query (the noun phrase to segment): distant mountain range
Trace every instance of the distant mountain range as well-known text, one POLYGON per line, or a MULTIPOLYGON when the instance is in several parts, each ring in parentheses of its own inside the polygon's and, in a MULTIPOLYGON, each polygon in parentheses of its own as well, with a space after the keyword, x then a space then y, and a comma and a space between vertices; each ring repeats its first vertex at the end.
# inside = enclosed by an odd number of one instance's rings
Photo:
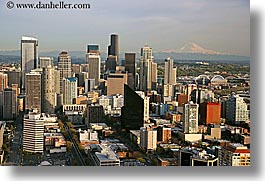
MULTIPOLYGON (((163 60, 169 57, 170 57, 175 60, 201 60, 212 61, 210 60, 219 61, 250 61, 250 57, 246 56, 232 55, 212 50, 209 50, 193 42, 186 44, 182 47, 176 50, 156 51, 153 52, 153 53, 155 60, 163 60)), ((20 50, 16 50, 8 51, 0 50, 0 61, 5 63, 4 59, 8 62, 15 60, 20 61, 20 50)), ((70 54, 73 60, 84 61, 85 59, 85 51, 69 51, 70 54)), ((54 57, 54 60, 57 61, 57 58, 60 52, 61 51, 57 50, 55 51, 43 52, 39 52, 39 56, 47 56, 54 57)), ((104 61, 107 57, 107 53, 105 52, 101 52, 101 57, 104 61)), ((120 55, 121 58, 124 58, 124 52, 121 52, 120 55)), ((136 53, 137 60, 138 59, 140 58, 140 53, 136 53)))

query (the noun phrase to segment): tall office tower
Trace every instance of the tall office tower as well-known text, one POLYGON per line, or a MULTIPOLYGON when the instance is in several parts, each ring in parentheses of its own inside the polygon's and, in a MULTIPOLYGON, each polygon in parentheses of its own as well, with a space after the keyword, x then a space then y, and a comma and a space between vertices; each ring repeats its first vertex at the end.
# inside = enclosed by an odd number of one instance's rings
POLYGON ((124 84, 127 84, 127 73, 125 72, 123 73, 109 73, 107 76, 107 96, 110 96, 118 94, 124 95, 124 84))
POLYGON ((156 63, 153 62, 154 57, 152 55, 152 48, 146 46, 143 48, 141 48, 140 67, 140 90, 145 91, 151 90, 155 87, 157 80, 157 67, 156 63))
POLYGON ((187 84, 184 89, 184 92, 187 96, 188 94, 188 101, 192 100, 191 99, 191 92, 195 89, 197 89, 197 85, 195 84, 187 84))
POLYGON ((100 56, 99 45, 88 45, 87 48, 86 58, 86 62, 89 66, 88 65, 89 73, 89 79, 95 79, 95 86, 97 87, 99 85, 100 73, 100 64, 101 60, 100 56))
POLYGON ((199 108, 198 104, 194 104, 191 100, 190 102, 185 104, 183 108, 183 132, 186 133, 190 134, 191 133, 198 133, 199 129, 198 128, 198 112, 199 112, 198 108, 199 108))
POLYGON ((8 120, 15 119, 17 115, 18 111, 17 100, 17 92, 15 88, 5 88, 3 92, 3 118, 4 120, 8 120))
POLYGON ((0 73, 0 91, 3 91, 6 87, 7 89, 8 83, 8 74, 1 72, 0 73))
POLYGON ((37 112, 29 112, 29 114, 24 117, 23 124, 23 151, 29 152, 32 153, 42 153, 44 148, 44 119, 41 119, 41 114, 37 112))
POLYGON ((41 105, 42 99, 42 86, 41 82, 42 78, 42 74, 39 72, 33 72, 33 71, 31 72, 26 74, 26 105, 25 109, 36 109, 40 112, 41 112, 42 104, 41 105))
POLYGON ((135 84, 136 68, 136 54, 134 53, 125 53, 125 69, 128 73, 128 84, 131 89, 135 90, 136 86, 135 88, 135 84))
POLYGON ((174 63, 173 59, 169 58, 167 58, 166 60, 165 58, 165 63, 164 67, 165 65, 164 78, 164 82, 165 86, 167 84, 175 85, 176 83, 176 68, 174 68, 174 63))
POLYGON ((251 161, 250 154, 250 149, 243 145, 234 143, 232 143, 228 146, 225 146, 221 148, 218 152, 219 164, 219 166, 250 166, 250 159, 251 161))
POLYGON ((140 130, 140 147, 146 151, 152 151, 156 150, 157 146, 157 130, 152 129, 144 127, 141 127, 140 130))
POLYGON ((105 71, 116 71, 117 61, 117 56, 111 55, 109 55, 105 63, 105 71))
POLYGON ((117 65, 119 61, 119 36, 116 34, 111 34, 110 41, 110 45, 108 47, 108 56, 110 55, 117 56, 117 65))
POLYGON ((50 65, 47 65, 49 66, 43 68, 42 85, 42 112, 51 114, 54 113, 55 108, 57 104, 57 96, 55 88, 55 68, 50 65))
POLYGON ((76 86, 81 87, 85 87, 85 80, 88 79, 89 75, 89 73, 87 72, 78 72, 80 73, 75 73, 75 76, 78 80, 78 85, 76 86))
POLYGON ((150 98, 149 96, 145 96, 145 93, 141 91, 135 91, 144 101, 144 115, 143 113, 144 119, 144 123, 148 123, 150 122, 149 119, 149 108, 150 98))
POLYGON ((39 57, 40 63, 40 68, 44 68, 50 65, 51 66, 53 67, 54 65, 54 61, 53 57, 39 57))
POLYGON ((124 106, 122 107, 121 118, 121 127, 122 129, 126 129, 126 131, 133 130, 138 130, 142 127, 144 126, 145 118, 145 108, 145 100, 134 91, 128 85, 124 84, 124 106))
POLYGON ((82 67, 80 64, 72 64, 71 70, 72 68, 72 73, 77 74, 81 72, 83 72, 82 67))
POLYGON ((77 78, 75 77, 70 77, 68 78, 64 78, 63 81, 63 104, 65 105, 69 104, 73 104, 74 99, 77 98, 77 78))
POLYGON ((38 68, 38 40, 35 38, 22 36, 21 43, 21 65, 22 79, 22 83, 21 87, 23 91, 26 87, 25 82, 25 75, 31 71, 32 70, 38 68))
POLYGON ((71 62, 71 58, 69 54, 67 54, 69 53, 64 51, 60 53, 58 57, 58 69, 60 72, 60 91, 62 94, 62 84, 63 78, 65 78, 72 77, 71 62))
POLYGON ((4 72, 8 75, 8 86, 11 87, 13 83, 14 84, 17 84, 20 89, 21 85, 20 87, 21 81, 21 71, 17 70, 13 70, 15 71, 8 71, 4 72))
POLYGON ((221 103, 209 102, 205 102, 201 104, 200 105, 200 109, 199 107, 200 113, 200 124, 208 125, 209 124, 215 124, 220 125, 221 111, 221 103))
POLYGON ((55 78, 55 90, 56 94, 60 94, 61 93, 60 90, 60 72, 57 68, 56 66, 54 70, 55 78))
POLYGON ((95 86, 95 79, 85 79, 85 93, 87 93, 93 90, 94 90, 95 86))
POLYGON ((248 107, 243 97, 239 97, 241 96, 235 94, 231 94, 227 100, 226 103, 226 119, 228 123, 233 124, 240 124, 240 122, 245 122, 250 120, 249 112, 248 107))

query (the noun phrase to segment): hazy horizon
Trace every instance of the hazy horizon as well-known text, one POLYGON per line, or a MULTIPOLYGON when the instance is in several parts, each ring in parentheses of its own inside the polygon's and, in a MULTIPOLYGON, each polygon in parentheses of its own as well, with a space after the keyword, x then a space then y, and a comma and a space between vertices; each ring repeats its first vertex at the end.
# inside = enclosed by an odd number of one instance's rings
MULTIPOLYGON (((115 33, 119 34, 120 38, 120 52, 139 52, 141 47, 147 44, 155 51, 163 51, 176 50, 183 46, 186 42, 195 42, 207 49, 225 53, 233 55, 250 56, 250 5, 248 0, 225 1, 211 0, 191 0, 187 1, 183 0, 149 0, 143 1, 137 0, 128 2, 120 0, 113 1, 101 0, 93 0, 89 1, 83 0, 65 0, 64 3, 90 3, 92 9, 86 10, 53 10, 7 9, 5 5, 6 1, 1 1, 0 12, 1 19, 0 50, 19 50, 21 37, 26 36, 36 37, 39 41, 39 52, 44 52, 65 50, 74 51, 85 51, 87 44, 99 44, 101 52, 106 52, 109 44, 110 34, 115 33)), ((38 2, 40 1, 26 0, 24 3, 38 2)), ((42 3, 49 2, 52 0, 42 0, 42 3)), ((15 3, 23 3, 18 0, 14 0, 15 3)), ((52 1, 56 3, 60 1, 52 1)))

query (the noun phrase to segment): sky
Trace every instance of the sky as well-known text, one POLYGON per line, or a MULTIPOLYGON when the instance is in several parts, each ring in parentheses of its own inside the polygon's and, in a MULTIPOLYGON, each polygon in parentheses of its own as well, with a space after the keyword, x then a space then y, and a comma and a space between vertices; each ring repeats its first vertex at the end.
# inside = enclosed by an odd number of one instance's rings
MULTIPOLYGON (((16 9, 8 9, 5 4, 10 0, 0 0, 0 50, 16 50, 20 49, 20 42, 21 36, 29 36, 36 37, 39 41, 39 52, 58 50, 79 51, 86 51, 86 44, 100 44, 100 51, 106 52, 110 41, 110 34, 115 33, 120 35, 120 52, 139 52, 141 47, 147 44, 155 51, 161 51, 176 50, 182 47, 185 43, 194 42, 205 48, 216 51, 235 55, 250 56, 250 7, 249 0, 152 0, 64 0, 65 3, 90 3, 90 9, 74 10, 48 10, 16 9)), ((39 2, 46 3, 52 1, 56 3, 63 0, 13 0, 14 3, 26 3, 39 2)))

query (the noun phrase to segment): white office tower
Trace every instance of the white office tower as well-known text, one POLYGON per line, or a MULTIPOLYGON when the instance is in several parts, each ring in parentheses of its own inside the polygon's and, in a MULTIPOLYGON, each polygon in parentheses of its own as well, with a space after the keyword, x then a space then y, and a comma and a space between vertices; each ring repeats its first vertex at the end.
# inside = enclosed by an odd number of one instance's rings
POLYGON ((144 127, 141 127, 140 130, 140 147, 146 151, 152 151, 156 150, 157 146, 157 130, 152 129, 144 127))
POLYGON ((198 104, 194 104, 191 100, 190 102, 185 104, 184 106, 183 115, 183 132, 189 134, 198 133, 198 110, 199 106, 198 104))
POLYGON ((153 62, 154 58, 152 54, 152 48, 146 46, 142 48, 141 48, 140 67, 140 90, 146 92, 147 90, 151 90, 156 88, 157 78, 157 64, 153 62))
POLYGON ((150 97, 144 95, 146 94, 142 91, 135 91, 143 100, 144 98, 144 123, 148 123, 150 122, 149 119, 149 109, 150 97))
POLYGON ((248 107, 245 101, 244 102, 244 98, 239 96, 240 95, 231 94, 227 101, 226 102, 226 118, 228 123, 233 124, 240 124, 240 122, 246 122, 250 120, 249 112, 248 107))
POLYGON ((41 119, 41 114, 34 110, 34 111, 25 116, 23 122, 23 151, 29 152, 32 153, 42 153, 44 148, 44 119, 41 119))
POLYGON ((176 68, 174 68, 174 63, 173 59, 168 58, 165 60, 165 64, 164 67, 165 65, 164 80, 164 85, 168 84, 175 85, 176 83, 176 68))
POLYGON ((25 83, 25 75, 31 71, 32 70, 38 68, 38 41, 37 39, 32 37, 28 37, 22 36, 21 43, 21 66, 22 84, 22 89, 24 90, 26 86, 25 83))

